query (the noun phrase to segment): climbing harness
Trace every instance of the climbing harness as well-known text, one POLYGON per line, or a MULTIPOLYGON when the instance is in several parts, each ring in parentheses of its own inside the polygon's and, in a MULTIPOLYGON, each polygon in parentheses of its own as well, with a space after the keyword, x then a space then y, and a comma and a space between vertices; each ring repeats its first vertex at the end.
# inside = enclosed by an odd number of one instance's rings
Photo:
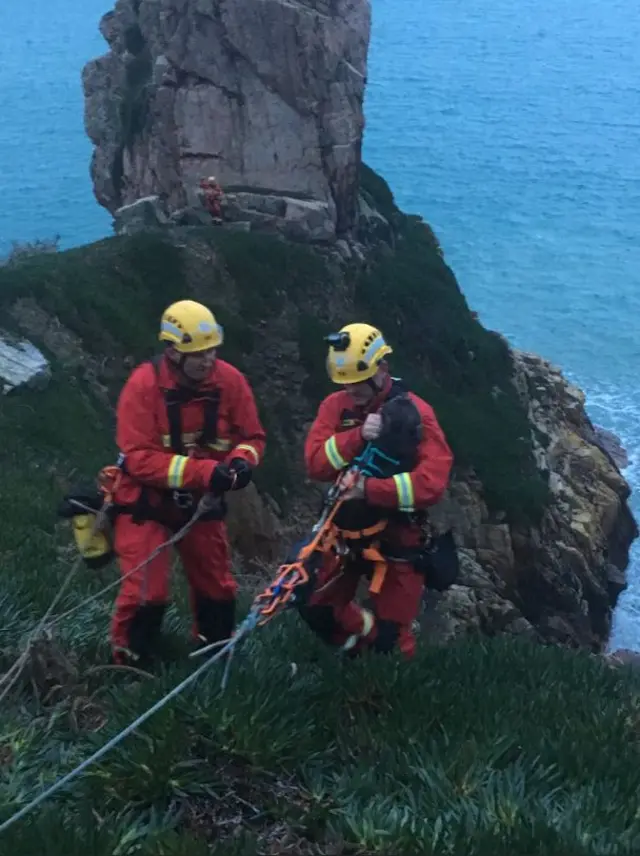
POLYGON ((217 499, 208 493, 199 502, 192 517, 177 531, 169 538, 157 546, 149 556, 125 574, 121 575, 115 580, 63 613, 54 617, 50 623, 54 624, 69 616, 94 601, 99 599, 102 595, 114 588, 149 564, 158 555, 165 550, 177 544, 204 515, 209 512, 211 503, 217 499))
MULTIPOLYGON (((296 603, 304 590, 313 582, 314 560, 336 544, 337 531, 333 523, 335 517, 345 500, 344 496, 351 487, 355 485, 360 475, 360 471, 356 466, 343 471, 327 494, 322 514, 312 529, 312 538, 300 547, 292 561, 286 562, 280 566, 274 580, 261 592, 255 597, 248 615, 240 625, 233 639, 238 635, 243 636, 256 627, 261 627, 269 622, 278 614, 296 603)), ((191 652, 190 657, 198 657, 218 647, 221 643, 215 642, 191 652)))

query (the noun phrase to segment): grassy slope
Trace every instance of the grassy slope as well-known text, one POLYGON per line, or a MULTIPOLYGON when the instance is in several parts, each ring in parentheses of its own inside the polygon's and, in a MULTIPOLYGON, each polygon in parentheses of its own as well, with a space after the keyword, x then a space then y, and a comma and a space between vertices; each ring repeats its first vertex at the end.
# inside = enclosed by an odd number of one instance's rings
MULTIPOLYGON (((109 856, 138 853, 188 856, 259 852, 429 854, 555 856, 638 853, 640 825, 636 812, 639 780, 638 705, 626 680, 580 655, 495 641, 422 652, 414 663, 398 668, 394 660, 341 667, 288 619, 256 636, 237 663, 225 699, 219 699, 215 672, 160 714, 76 782, 71 793, 8 832, 2 843, 4 852, 21 856, 38 852, 44 856, 109 856), (298 850, 267 850, 264 842, 282 837, 300 841, 298 850), (246 819, 240 845, 228 836, 240 816, 246 819), (289 664, 294 650, 299 675, 292 679, 289 664), (331 841, 345 841, 344 849, 329 850, 331 841), (232 821, 216 831, 216 820, 232 821)), ((62 705, 55 712, 30 704, 6 719, 4 753, 8 761, 2 777, 2 802, 32 794, 87 755, 174 684, 185 670, 176 666, 158 680, 124 687, 124 679, 108 684, 96 675, 86 692, 97 691, 96 702, 109 712, 108 724, 95 735, 76 734, 62 705)))
MULTIPOLYGON (((284 851, 267 847, 287 834, 301 841, 296 853, 329 852, 325 839, 344 839, 344 853, 438 854, 609 854, 638 852, 640 842, 635 796, 639 783, 637 686, 586 657, 494 641, 469 642, 445 651, 422 650, 414 663, 397 670, 395 660, 341 666, 290 618, 258 634, 236 666, 226 698, 218 699, 216 674, 205 679, 75 783, 71 791, 2 837, 0 853, 48 856, 162 854, 173 856, 284 851), (228 837, 243 818, 246 829, 239 841, 228 837), (291 678, 292 651, 300 669, 291 678)), ((85 381, 56 364, 53 382, 45 392, 21 392, 1 400, 0 429, 2 439, 0 648, 7 666, 22 636, 45 611, 70 566, 69 535, 53 518, 63 481, 75 467, 88 475, 113 457, 110 420, 85 381)), ((0 722, 0 804, 3 817, 85 757, 186 674, 189 665, 179 660, 156 679, 139 684, 118 672, 91 672, 92 663, 103 658, 111 598, 103 598, 59 625, 46 663, 34 658, 18 693, 3 701, 0 722)), ((502 381, 499 344, 472 321, 429 235, 411 221, 403 223, 403 253, 392 270, 388 259, 358 282, 359 302, 392 324, 401 362, 431 366, 429 393, 440 396, 438 412, 454 437, 457 454, 480 465, 484 449, 472 432, 464 437, 464 414, 482 414, 487 401, 476 390, 502 381), (496 361, 464 386, 465 357, 437 359, 439 341, 445 358, 461 339, 496 361), (430 299, 433 337, 414 337, 411 318, 418 275, 430 299), (406 315, 403 326, 391 319, 386 299, 406 315)), ((89 353, 142 358, 154 350, 153 334, 139 320, 157 317, 165 304, 184 293, 185 265, 178 251, 151 238, 112 240, 0 271, 0 301, 6 308, 16 296, 32 295, 82 338, 89 353)), ((300 249, 252 239, 250 255, 243 236, 233 236, 224 247, 229 270, 240 286, 241 306, 217 305, 230 332, 231 360, 248 361, 255 345, 245 317, 278 314, 286 297, 321 277, 318 261, 300 249)), ((302 358, 311 369, 308 393, 317 398, 323 383, 310 333, 322 325, 306 311, 298 323, 302 358)), ((507 459, 508 483, 489 482, 498 507, 509 497, 499 492, 519 482, 518 500, 533 483, 526 452, 507 459)), ((484 412, 503 449, 523 428, 517 411, 506 424, 490 403, 484 412)), ((114 577, 111 572, 101 581, 82 573, 60 605, 61 612, 114 577)), ((187 619, 183 597, 169 615, 168 629, 178 652, 187 619)), ((287 458, 276 444, 265 479, 290 475, 287 458)), ((222 294, 223 284, 214 271, 201 286, 222 294)), ((373 184, 372 193, 385 194, 385 186, 373 184)))

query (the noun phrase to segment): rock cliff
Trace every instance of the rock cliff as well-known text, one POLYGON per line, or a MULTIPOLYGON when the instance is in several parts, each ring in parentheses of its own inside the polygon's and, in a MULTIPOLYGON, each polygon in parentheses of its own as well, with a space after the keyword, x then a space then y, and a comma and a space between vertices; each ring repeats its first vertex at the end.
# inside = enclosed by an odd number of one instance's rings
POLYGON ((433 640, 446 640, 473 629, 490 634, 502 632, 599 651, 609 636, 612 610, 624 586, 629 546, 639 531, 627 505, 629 489, 610 450, 611 435, 605 445, 586 414, 584 393, 566 381, 558 368, 536 355, 512 350, 513 381, 529 419, 536 466, 548 482, 549 490, 543 515, 536 525, 506 523, 499 514, 489 515, 478 485, 468 478, 454 479, 446 499, 433 511, 432 519, 437 529, 454 526, 463 559, 461 580, 444 594, 429 597, 423 625, 433 640))
POLYGON ((334 231, 341 235, 353 226, 356 212, 357 179, 364 122, 362 109, 370 25, 370 0, 117 0, 114 10, 104 16, 99 26, 110 52, 88 63, 83 70, 86 130, 94 146, 91 169, 96 199, 111 212, 146 195, 160 195, 169 214, 195 204, 199 179, 214 173, 224 188, 273 195, 292 201, 321 203, 334 231))

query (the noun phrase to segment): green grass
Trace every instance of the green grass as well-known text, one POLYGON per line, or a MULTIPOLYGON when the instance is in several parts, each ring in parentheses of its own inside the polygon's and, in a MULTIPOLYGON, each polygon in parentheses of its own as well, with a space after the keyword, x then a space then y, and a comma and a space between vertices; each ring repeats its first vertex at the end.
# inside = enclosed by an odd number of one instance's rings
MULTIPOLYGON (((226 837, 235 825, 216 827, 215 821, 233 818, 244 828, 244 847, 264 841, 266 834, 284 826, 319 850, 342 840, 340 853, 559 856, 636 853, 640 842, 637 796, 640 779, 638 684, 583 655, 501 640, 466 641, 443 650, 424 648, 410 665, 394 659, 341 663, 324 651, 290 614, 251 638, 238 659, 225 695, 220 697, 218 667, 121 744, 50 805, 6 833, 1 844, 16 856, 39 852, 52 856, 74 856, 90 843, 94 855, 206 852, 205 843, 218 838, 214 853, 248 852, 226 837), (252 810, 229 794, 230 788, 239 798, 250 789, 252 810), (193 829, 194 805, 207 821, 193 829), (291 677, 291 660, 298 664, 297 677, 291 677)), ((151 681, 111 680, 95 700, 108 715, 107 725, 95 735, 72 732, 66 716, 31 703, 4 726, 0 746, 15 761, 1 769, 2 818, 97 748, 175 684, 187 670, 175 663, 151 681)))
POLYGON ((213 237, 226 269, 238 288, 241 314, 247 323, 259 321, 280 313, 288 301, 296 303, 306 295, 321 290, 327 279, 327 270, 321 257, 313 250, 302 245, 276 239, 270 235, 257 233, 251 234, 219 231, 213 237))

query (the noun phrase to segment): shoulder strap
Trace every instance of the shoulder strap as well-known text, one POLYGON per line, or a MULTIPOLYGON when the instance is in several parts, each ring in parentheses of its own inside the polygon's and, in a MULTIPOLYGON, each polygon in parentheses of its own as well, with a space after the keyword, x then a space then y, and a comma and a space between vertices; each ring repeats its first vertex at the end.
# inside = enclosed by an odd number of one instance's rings
POLYGON ((402 396, 406 396, 408 393, 408 389, 402 379, 393 377, 392 380, 392 385, 389 393, 385 401, 402 396))
MULTIPOLYGON (((181 410, 181 405, 196 397, 203 399, 204 409, 204 422, 201 442, 203 446, 215 444, 217 437, 218 418, 220 399, 220 390, 216 388, 201 395, 196 394, 179 389, 164 390, 164 397, 167 415, 171 448, 174 454, 183 454, 181 410)), ((149 361, 154 368, 157 380, 159 378, 159 368, 164 356, 160 354, 152 357, 149 361)))
POLYGON ((202 445, 213 445, 217 440, 218 416, 220 400, 220 390, 216 388, 207 394, 204 398, 204 422, 202 440, 202 445))
MULTIPOLYGON (((163 390, 163 395, 167 412, 171 450, 176 454, 182 454, 184 450, 182 442, 182 431, 180 407, 180 398, 174 394, 174 390, 163 390)), ((159 382, 160 374, 160 366, 164 358, 164 354, 156 354, 147 361, 153 366, 157 382, 159 382)))
POLYGON ((160 365, 163 360, 164 356, 163 354, 156 354, 150 358, 148 362, 150 362, 154 369, 157 378, 159 378, 159 369, 160 365))

